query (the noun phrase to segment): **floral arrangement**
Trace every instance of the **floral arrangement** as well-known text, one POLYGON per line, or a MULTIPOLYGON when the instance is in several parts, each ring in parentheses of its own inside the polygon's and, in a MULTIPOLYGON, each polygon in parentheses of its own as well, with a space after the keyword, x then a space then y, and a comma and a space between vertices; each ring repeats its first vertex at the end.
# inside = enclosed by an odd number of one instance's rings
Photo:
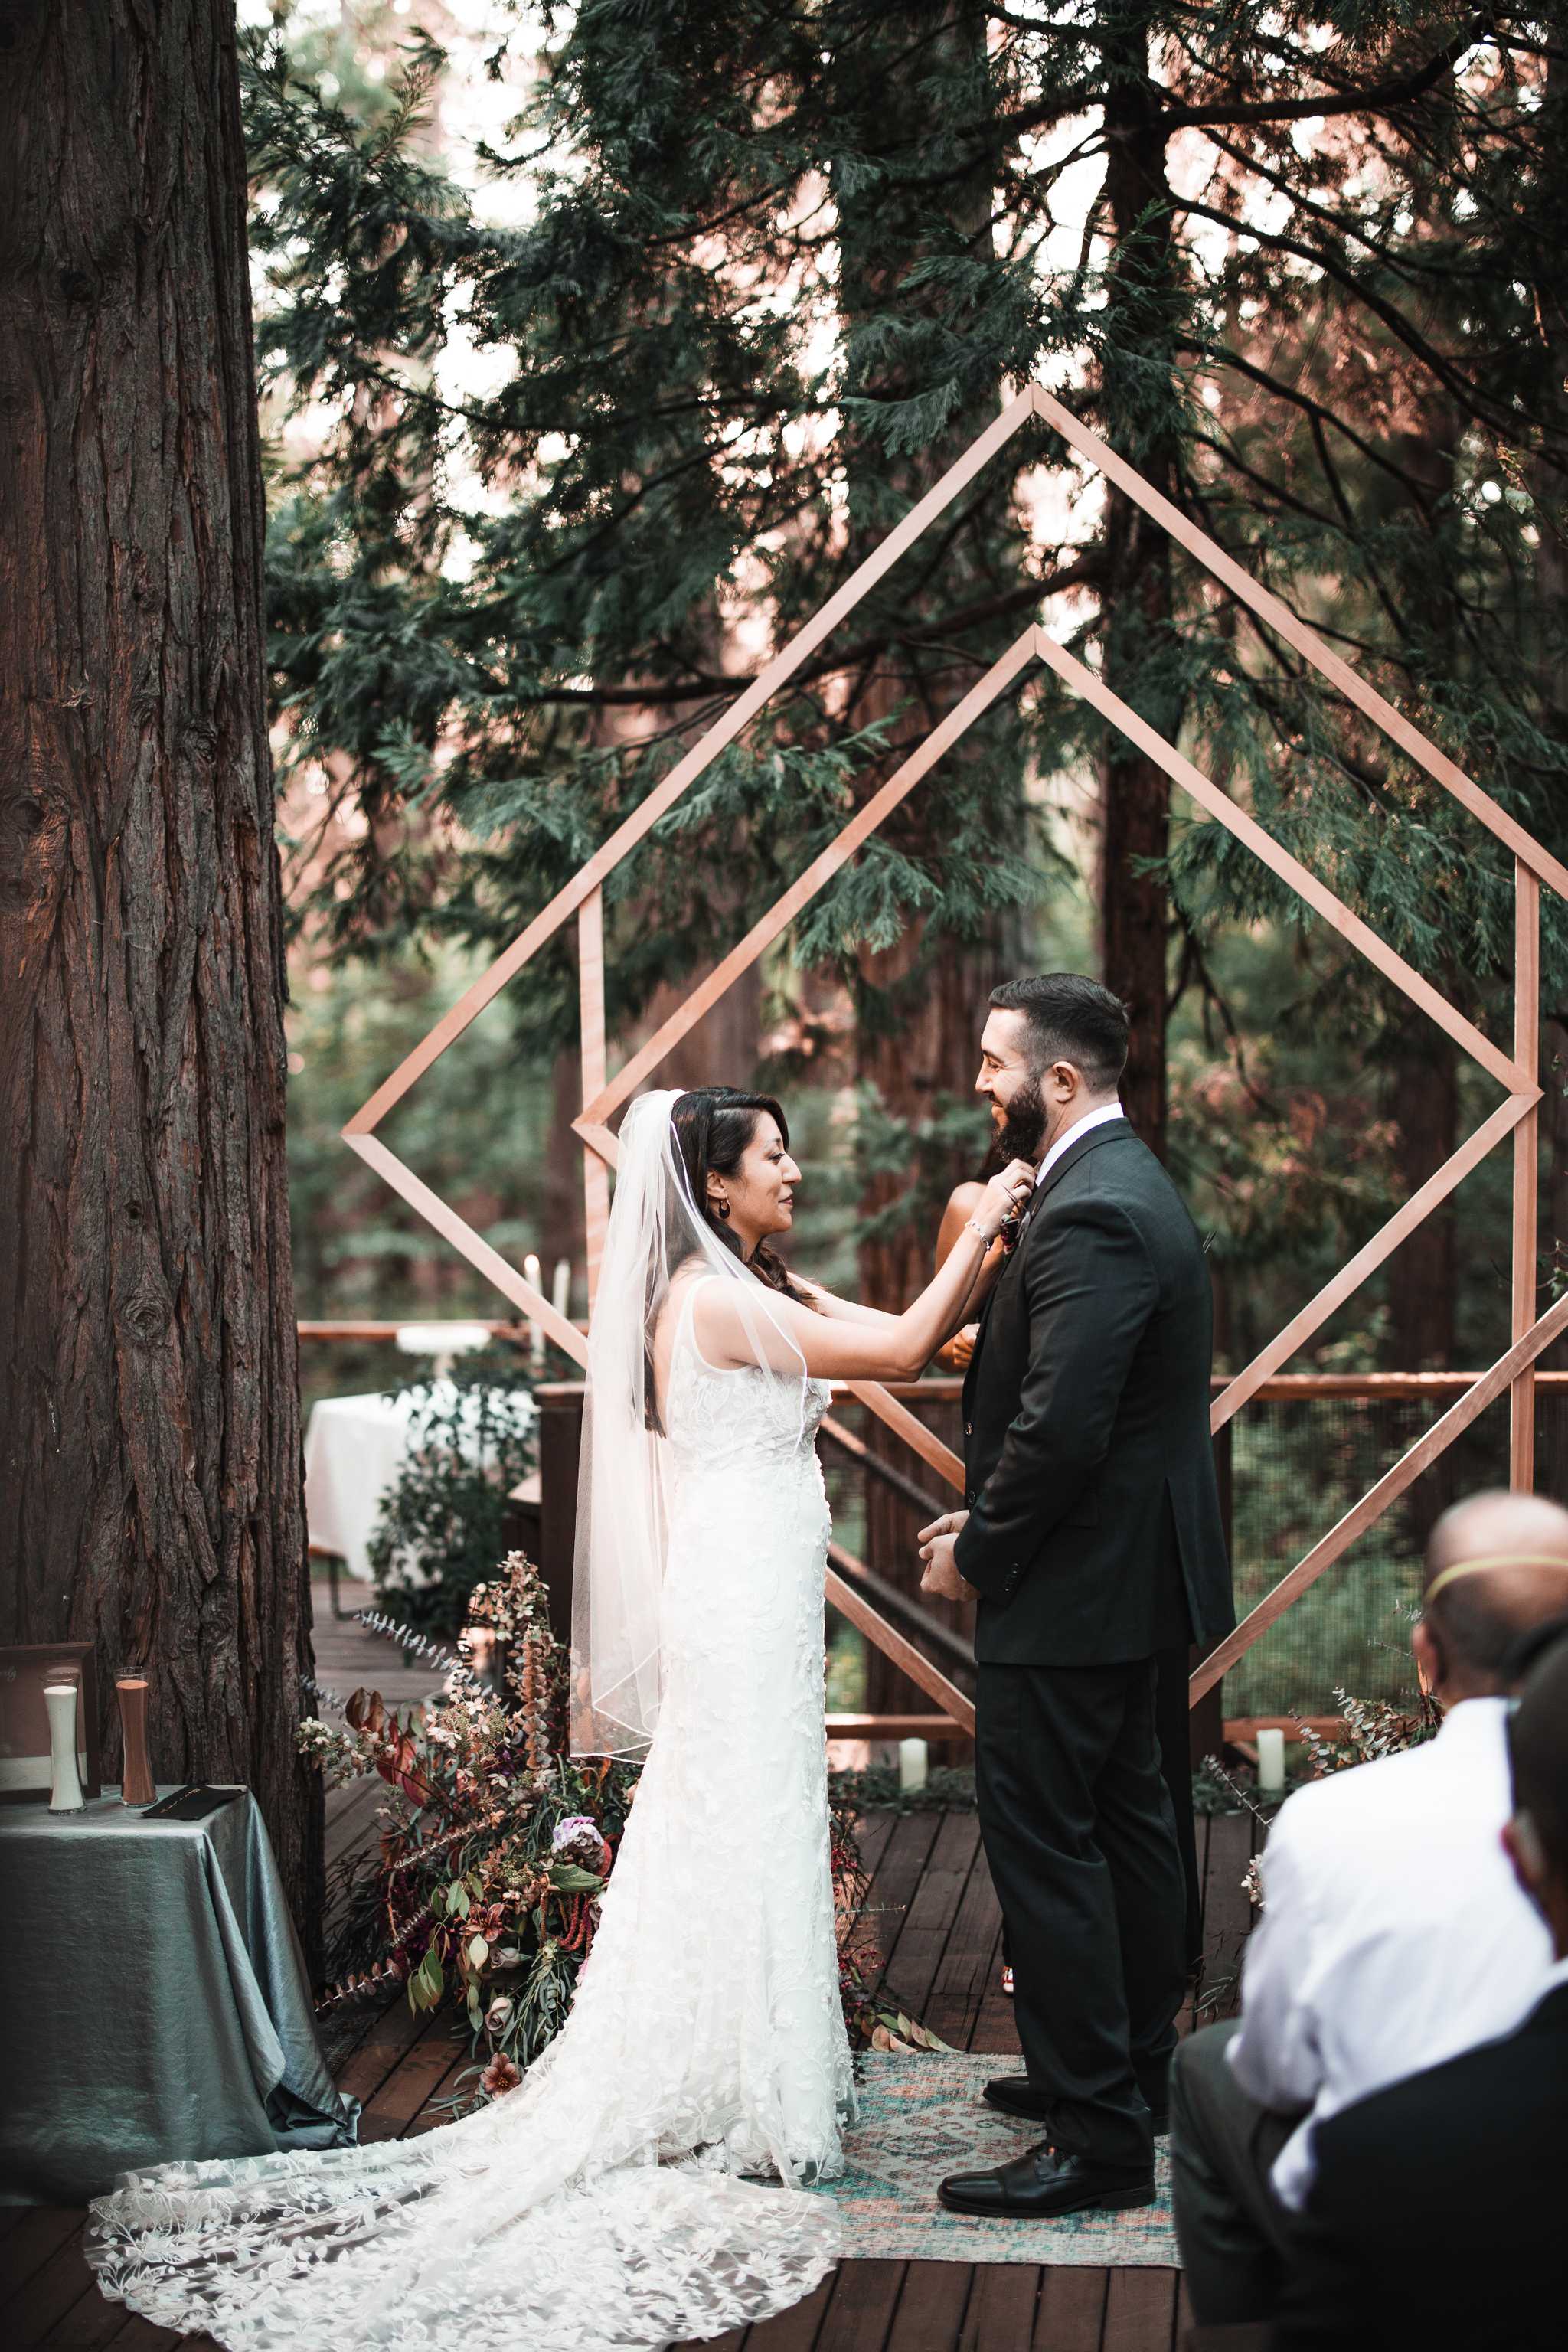
POLYGON ((1403 1713, 1385 1701, 1361 1701, 1336 1686, 1334 1696, 1348 1731, 1344 1740, 1327 1740, 1313 1731, 1300 1717, 1295 1717, 1310 1765, 1313 1779, 1415 1747, 1435 1737, 1442 1719, 1441 1709, 1432 1696, 1420 1691, 1414 1709, 1403 1713))
MULTIPOLYGON (((332 1984, 321 2006, 401 1981, 415 2010, 451 2009, 468 2030, 484 2096, 503 2095, 562 2027, 595 1929, 598 1905, 635 1794, 637 1766, 566 1754, 567 1656, 549 1626, 546 1590, 537 1569, 516 1551, 468 1597, 469 1621, 452 1652, 431 1661, 448 1671, 444 1697, 401 1717, 375 1692, 356 1691, 347 1704, 344 1728, 310 1717, 300 1726, 299 1747, 335 1780, 376 1771, 390 1790, 378 1851, 352 1856, 340 1869, 330 1906, 332 1984)), ((842 1997, 852 2040, 862 2048, 941 2048, 921 2026, 871 1997, 872 1955, 859 1925, 868 1886, 847 1805, 834 1803, 831 1840, 842 1997)))
POLYGON ((442 1381, 414 1383, 395 1393, 407 1399, 410 1410, 409 1441, 405 1458, 384 1497, 368 1551, 378 1600, 397 1626, 399 1637, 422 1633, 453 1640, 465 1622, 470 1590, 489 1574, 499 1553, 509 1494, 536 1465, 536 1433, 531 1373, 517 1349, 504 1343, 460 1357, 442 1381))
MULTIPOLYGON (((1344 1740, 1325 1738, 1298 1715, 1293 1715, 1309 1764, 1309 1778, 1317 1779, 1412 1748, 1434 1737, 1441 1724, 1442 1711, 1431 1696, 1420 1691, 1415 1709, 1403 1713, 1384 1701, 1363 1702, 1337 1686, 1334 1695, 1347 1729, 1344 1740)), ((1204 1759, 1204 1774, 1211 1786, 1219 1785, 1267 1830, 1270 1818, 1248 1790, 1239 1784, 1212 1754, 1204 1759)), ((1257 1853, 1250 1858, 1241 1883, 1254 1908, 1262 1909, 1264 1898, 1257 1853)))

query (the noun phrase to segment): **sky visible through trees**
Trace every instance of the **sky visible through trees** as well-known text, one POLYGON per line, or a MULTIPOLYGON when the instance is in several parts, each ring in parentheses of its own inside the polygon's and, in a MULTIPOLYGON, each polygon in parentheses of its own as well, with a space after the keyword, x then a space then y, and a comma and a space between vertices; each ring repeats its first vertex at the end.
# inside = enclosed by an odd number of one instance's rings
MULTIPOLYGON (((493 1304, 338 1146, 336 1125, 480 960, 505 945, 1025 381, 1043 380, 1557 850, 1563 851, 1568 46, 1556 11, 1098 1, 489 6, 252 7, 247 111, 270 488, 269 582, 276 734, 297 931, 292 1139, 307 1308, 369 1314, 493 1304)), ((1136 1017, 1128 1107, 1180 1181, 1211 1244, 1223 1363, 1244 1360, 1480 1121, 1496 1094, 1436 1031, 1084 707, 1037 678, 966 738, 767 960, 757 989, 671 1075, 763 1076, 787 1096, 808 1169, 796 1255, 830 1278, 900 1298, 925 1265, 942 1198, 984 1147, 968 1096, 977 1012, 997 972, 1066 963, 1104 971, 1136 1017)), ((1510 1032, 1511 866, 1478 827, 1051 435, 1027 434, 954 507, 620 870, 606 906, 613 1026, 627 1051, 1037 616, 1495 1036, 1510 1032)), ((574 1107, 575 971, 565 934, 402 1106, 389 1139, 510 1252, 581 1255, 563 1119, 574 1107)), ((1489 1361, 1507 1336, 1508 1169, 1497 1154, 1313 1342, 1317 1369, 1436 1368, 1489 1361)), ((1364 1484, 1366 1432, 1319 1413, 1237 1463, 1280 1556, 1364 1484)), ((1543 1300, 1568 1223, 1566 941, 1550 908, 1543 1300)), ((1322 1595, 1324 1659, 1369 1638, 1322 1595)))
MULTIPOLYGON (((1560 828, 1563 490, 1562 73, 1547 14, 1131 6, 430 11, 410 6, 272 11, 251 55, 248 110, 273 465, 270 610, 297 913, 315 956, 495 950, 548 896, 993 414, 1010 385, 1040 374, 1548 838, 1560 828)), ((1296 910, 1262 869, 1064 696, 1033 686, 968 740, 811 911, 765 974, 774 1077, 837 1100, 858 1192, 896 1239, 911 1171, 919 1195, 884 1278, 912 1274, 942 1190, 976 1152, 965 1091, 972 1011, 994 971, 1063 956, 1102 962, 1139 1016, 1131 1107, 1194 1192, 1215 1233, 1234 1353, 1446 1154, 1488 1099, 1435 1031, 1296 910)), ((650 838, 609 908, 614 1015, 626 1039, 765 903, 1037 611, 1477 1018, 1506 1019, 1510 871, 1476 828, 1048 436, 1012 451, 650 838)), ((1438 1219, 1414 1282, 1369 1297, 1329 1335, 1371 1360, 1442 1361, 1481 1343, 1500 1294, 1438 1219)), ((572 1040, 574 977, 564 942, 508 1007, 534 1065, 572 1040)), ((1549 941, 1548 1006, 1563 992, 1549 941)))

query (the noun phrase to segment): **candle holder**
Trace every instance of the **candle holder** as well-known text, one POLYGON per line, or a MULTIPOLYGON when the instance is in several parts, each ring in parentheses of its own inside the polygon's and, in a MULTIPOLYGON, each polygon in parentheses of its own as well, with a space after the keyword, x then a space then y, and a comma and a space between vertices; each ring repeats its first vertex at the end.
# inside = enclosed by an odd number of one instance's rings
POLYGON ((116 1678, 116 1688, 121 1712, 123 1739, 123 1757, 121 1797, 123 1806, 138 1808, 153 1804, 156 1792, 147 1742, 148 1678, 144 1675, 129 1674, 116 1678))
POLYGON ((79 1689, 75 1682, 45 1685, 43 1693, 47 1717, 50 1743, 50 1790, 48 1810, 53 1813, 75 1813, 86 1808, 77 1759, 77 1725, 79 1689))

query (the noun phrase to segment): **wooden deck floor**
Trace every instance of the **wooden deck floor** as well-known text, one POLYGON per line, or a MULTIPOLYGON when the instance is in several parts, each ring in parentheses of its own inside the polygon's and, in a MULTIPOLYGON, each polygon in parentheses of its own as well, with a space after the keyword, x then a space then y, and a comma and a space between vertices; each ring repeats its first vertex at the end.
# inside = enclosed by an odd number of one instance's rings
MULTIPOLYGON (((1174 2352, 1187 2321, 1174 2269, 1053 2269, 1029 2265, 858 2261, 842 2265, 806 2301, 772 2321, 718 2341, 721 2352, 1174 2352)), ((868 1912, 896 1997, 954 2046, 1005 2057, 1017 2053, 1010 2004, 999 1990, 999 1915, 971 1813, 868 1816, 862 1847, 873 1873, 868 1912)), ((77 2352, 207 2352, 209 2337, 179 2338, 101 2300, 81 2256, 81 2212, 60 2208, 0 2209, 0 2342, 11 2352, 54 2347, 77 2352)), ((335 2020, 329 2044, 339 2084, 363 2103, 363 2137, 372 2141, 419 2132, 442 2120, 436 2108, 468 2059, 445 2025, 413 2017, 400 1996, 375 2012, 335 2020)), ((1249 1817, 1224 1816, 1198 1823, 1205 1890, 1206 2000, 1223 2014, 1250 1915, 1241 1882, 1252 1842, 1249 1817)), ((328 1837, 334 1853, 370 1833, 378 1782, 334 1792, 328 1837)))

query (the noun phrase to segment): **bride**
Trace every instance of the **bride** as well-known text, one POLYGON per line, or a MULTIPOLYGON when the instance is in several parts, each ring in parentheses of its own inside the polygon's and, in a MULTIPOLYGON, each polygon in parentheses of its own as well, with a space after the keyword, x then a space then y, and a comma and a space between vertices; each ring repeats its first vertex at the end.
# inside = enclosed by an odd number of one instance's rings
POLYGON ((990 1243, 1033 1181, 1023 1161, 993 1181, 932 1283, 903 1315, 875 1312, 790 1276, 769 1244, 790 1227, 798 1177, 781 1107, 769 1097, 719 1087, 642 1096, 629 1108, 591 1333, 574 1605, 574 1751, 647 1759, 569 2021, 516 2090, 471 2116, 415 2140, 163 2167, 121 2179, 91 2210, 87 2249, 103 2291, 163 2326, 267 2352, 463 2347, 466 2352, 584 2352, 714 2335, 775 2312, 809 2292, 837 2256, 837 2208, 802 2188, 836 2176, 853 2081, 839 2000, 829 1865, 824 1717, 823 1579, 829 1518, 814 1440, 834 1379, 914 1376, 965 1318, 990 1243))

